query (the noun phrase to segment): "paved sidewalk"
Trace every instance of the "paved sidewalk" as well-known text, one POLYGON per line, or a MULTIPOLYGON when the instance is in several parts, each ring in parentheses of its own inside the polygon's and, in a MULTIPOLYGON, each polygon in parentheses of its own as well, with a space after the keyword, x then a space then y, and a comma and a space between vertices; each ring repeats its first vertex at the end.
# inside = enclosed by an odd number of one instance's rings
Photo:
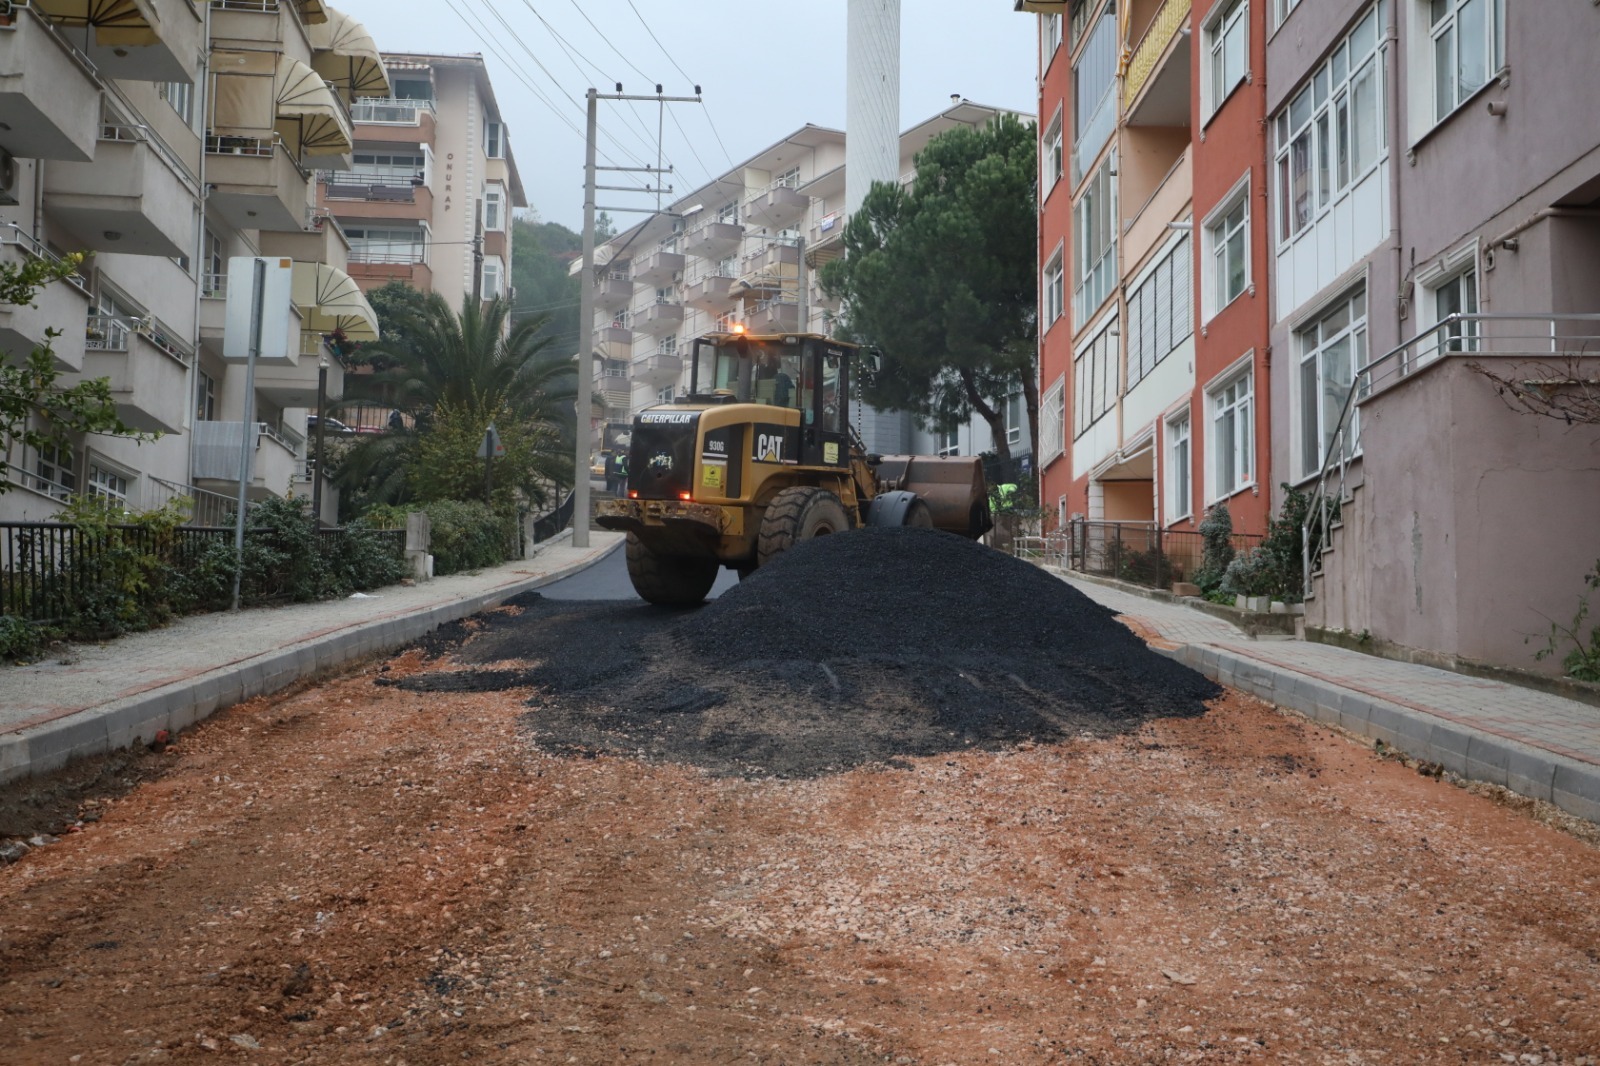
POLYGON ((1580 817, 1600 822, 1600 708, 1516 685, 1381 658, 1346 649, 1284 637, 1250 638, 1230 623, 1177 603, 1162 602, 1064 575, 1069 584, 1123 616, 1157 648, 1223 684, 1395 748, 1469 778, 1499 784, 1521 794, 1547 800, 1580 817))
POLYGON ((0 783, 57 768, 71 759, 125 747, 162 729, 177 731, 220 709, 327 671, 351 660, 377 655, 408 644, 442 624, 494 606, 515 595, 570 575, 602 557, 621 542, 622 534, 592 530, 589 549, 572 548, 569 533, 540 547, 532 557, 471 574, 451 575, 415 585, 384 588, 359 598, 188 617, 164 628, 96 645, 74 645, 62 660, 0 669, 0 783))

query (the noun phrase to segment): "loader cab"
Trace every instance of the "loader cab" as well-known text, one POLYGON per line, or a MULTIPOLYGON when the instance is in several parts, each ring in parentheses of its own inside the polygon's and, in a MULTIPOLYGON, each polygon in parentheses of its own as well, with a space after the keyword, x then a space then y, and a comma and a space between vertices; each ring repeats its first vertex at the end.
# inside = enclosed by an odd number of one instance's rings
MULTIPOLYGON (((689 403, 699 405, 744 403, 788 409, 798 415, 798 452, 792 461, 807 466, 843 466, 848 462, 849 436, 847 413, 851 363, 856 346, 815 335, 800 334, 753 336, 741 333, 714 333, 694 340, 689 403)), ((788 417, 773 420, 781 424, 791 421, 788 417)))

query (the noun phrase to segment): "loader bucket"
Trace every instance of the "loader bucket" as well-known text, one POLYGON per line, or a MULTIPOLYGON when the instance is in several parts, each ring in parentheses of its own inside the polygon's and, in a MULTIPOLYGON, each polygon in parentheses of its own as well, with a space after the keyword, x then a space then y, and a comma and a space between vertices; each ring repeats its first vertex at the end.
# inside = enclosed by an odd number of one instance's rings
POLYGON ((883 491, 900 490, 915 492, 930 508, 934 527, 975 540, 992 528, 988 491, 981 460, 975 457, 884 455, 875 470, 883 491))

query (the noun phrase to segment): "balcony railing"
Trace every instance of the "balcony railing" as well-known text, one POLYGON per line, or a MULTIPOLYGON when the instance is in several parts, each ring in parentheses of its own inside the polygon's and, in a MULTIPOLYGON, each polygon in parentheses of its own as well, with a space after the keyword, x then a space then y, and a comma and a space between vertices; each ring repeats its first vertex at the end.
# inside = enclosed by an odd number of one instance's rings
POLYGON ((375 124, 406 125, 418 125, 423 112, 431 114, 435 111, 434 101, 428 100, 386 98, 363 98, 354 102, 350 109, 352 121, 375 124))
MULTIPOLYGON (((20 248, 26 255, 42 260, 53 265, 59 265, 64 261, 50 251, 37 239, 23 230, 18 223, 12 222, 0 225, 0 246, 9 245, 20 248)), ((65 276, 62 280, 77 289, 86 296, 92 295, 88 280, 80 274, 74 273, 65 276)))
POLYGON ((347 262, 352 263, 379 264, 422 264, 426 262, 426 251, 422 249, 397 250, 376 248, 372 249, 353 247, 349 250, 347 262))
POLYGON ((1125 103, 1134 101, 1152 73, 1173 37, 1188 18, 1192 7, 1192 0, 1166 0, 1158 12, 1133 52, 1125 76, 1125 103))

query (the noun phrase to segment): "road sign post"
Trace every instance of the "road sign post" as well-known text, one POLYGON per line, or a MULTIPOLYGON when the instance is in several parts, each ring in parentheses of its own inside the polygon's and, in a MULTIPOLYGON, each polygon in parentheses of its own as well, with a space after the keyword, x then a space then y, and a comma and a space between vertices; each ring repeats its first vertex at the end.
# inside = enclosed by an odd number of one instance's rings
POLYGON ((485 505, 491 505, 492 481, 492 463, 494 458, 505 456, 505 447, 492 422, 487 428, 476 456, 485 460, 485 505))

